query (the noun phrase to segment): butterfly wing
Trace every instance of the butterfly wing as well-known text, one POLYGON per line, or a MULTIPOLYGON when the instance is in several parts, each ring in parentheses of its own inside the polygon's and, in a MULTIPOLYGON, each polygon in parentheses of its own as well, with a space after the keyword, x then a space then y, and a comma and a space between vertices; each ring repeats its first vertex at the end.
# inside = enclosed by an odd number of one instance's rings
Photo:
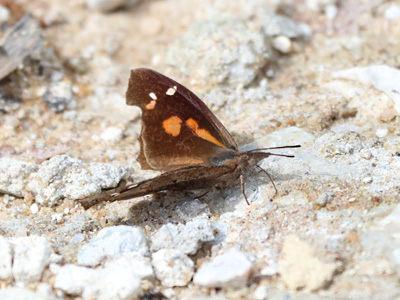
POLYGON ((142 128, 140 137, 141 149, 138 159, 143 169, 168 170, 189 165, 208 164, 220 153, 237 151, 237 146, 232 137, 222 124, 202 101, 192 92, 177 82, 159 73, 149 69, 140 68, 132 70, 126 97, 126 104, 139 106, 142 111, 142 128))

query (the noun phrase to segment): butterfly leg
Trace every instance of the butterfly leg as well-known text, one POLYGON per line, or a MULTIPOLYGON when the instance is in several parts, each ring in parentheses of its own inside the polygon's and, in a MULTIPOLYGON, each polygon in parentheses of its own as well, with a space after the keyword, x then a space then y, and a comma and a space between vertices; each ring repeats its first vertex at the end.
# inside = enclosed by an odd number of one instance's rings
POLYGON ((241 186, 242 193, 248 205, 250 205, 250 204, 245 193, 245 182, 243 174, 240 174, 240 178, 241 186))
POLYGON ((267 175, 273 185, 274 189, 275 189, 275 193, 273 197, 274 198, 278 193, 278 191, 274 182, 272 178, 268 172, 267 172, 257 164, 256 165, 257 167, 267 175))

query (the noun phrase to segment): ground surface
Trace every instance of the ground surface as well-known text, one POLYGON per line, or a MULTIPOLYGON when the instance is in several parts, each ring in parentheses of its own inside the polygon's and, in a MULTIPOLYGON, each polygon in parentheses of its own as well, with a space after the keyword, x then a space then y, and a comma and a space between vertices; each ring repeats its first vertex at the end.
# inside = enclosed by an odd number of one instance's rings
POLYGON ((100 299, 125 299, 163 295, 172 299, 398 299, 400 295, 400 196, 400 87, 400 2, 379 0, 361 1, 259 1, 144 1, 105 13, 91 4, 102 1, 75 1, 20 0, 15 7, 8 1, 0 1, 10 9, 9 29, 28 11, 41 24, 42 44, 36 52, 29 55, 19 67, 0 82, 0 192, 0 259, 0 292, 6 297, 16 293, 20 299, 100 299), (245 183, 251 206, 245 203, 239 187, 213 192, 198 200, 191 192, 167 193, 118 203, 102 204, 85 211, 78 203, 78 199, 114 186, 123 178, 135 182, 156 175, 142 170, 136 160, 139 150, 140 110, 124 105, 130 69, 149 66, 179 81, 200 96, 218 117, 241 147, 262 147, 301 144, 302 148, 285 151, 296 158, 269 158, 261 164, 274 178, 280 194, 271 202, 274 191, 266 176, 255 173, 245 183), (110 232, 97 234, 104 228, 111 228, 110 232))

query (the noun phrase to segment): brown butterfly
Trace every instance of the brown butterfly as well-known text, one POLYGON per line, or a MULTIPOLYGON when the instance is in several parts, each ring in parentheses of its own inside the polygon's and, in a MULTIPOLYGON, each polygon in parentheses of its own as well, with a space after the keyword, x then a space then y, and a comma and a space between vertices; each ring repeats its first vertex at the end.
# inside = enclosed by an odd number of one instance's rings
MULTIPOLYGON (((222 124, 202 101, 192 92, 177 82, 155 71, 143 68, 132 70, 126 95, 126 105, 137 105, 142 111, 142 127, 139 139, 141 148, 138 160, 142 168, 166 172, 157 177, 137 183, 111 189, 79 201, 86 209, 102 201, 110 202, 134 198, 167 190, 186 190, 207 189, 232 186, 241 183, 242 193, 247 202, 244 185, 246 175, 251 168, 257 165, 259 161, 273 155, 277 156, 294 157, 290 155, 276 154, 263 151, 272 149, 293 148, 301 147, 299 145, 258 149, 239 153, 236 143, 222 124)), ((271 177, 263 170, 272 181, 271 177)))

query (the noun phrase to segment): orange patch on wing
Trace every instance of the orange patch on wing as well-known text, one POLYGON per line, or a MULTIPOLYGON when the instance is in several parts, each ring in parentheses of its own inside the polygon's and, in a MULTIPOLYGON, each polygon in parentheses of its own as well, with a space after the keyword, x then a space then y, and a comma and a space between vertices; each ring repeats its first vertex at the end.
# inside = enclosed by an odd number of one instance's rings
POLYGON ((176 116, 173 116, 163 121, 162 125, 166 133, 171 135, 175 137, 179 135, 181 130, 181 125, 182 121, 180 118, 176 116))
POLYGON ((213 136, 205 129, 200 129, 198 123, 194 119, 190 118, 187 121, 186 119, 186 124, 191 128, 196 135, 204 139, 217 145, 221 147, 225 148, 227 147, 222 144, 213 136))
POLYGON ((156 104, 156 100, 152 100, 152 101, 145 105, 145 109, 148 110, 153 110, 155 108, 156 104))

